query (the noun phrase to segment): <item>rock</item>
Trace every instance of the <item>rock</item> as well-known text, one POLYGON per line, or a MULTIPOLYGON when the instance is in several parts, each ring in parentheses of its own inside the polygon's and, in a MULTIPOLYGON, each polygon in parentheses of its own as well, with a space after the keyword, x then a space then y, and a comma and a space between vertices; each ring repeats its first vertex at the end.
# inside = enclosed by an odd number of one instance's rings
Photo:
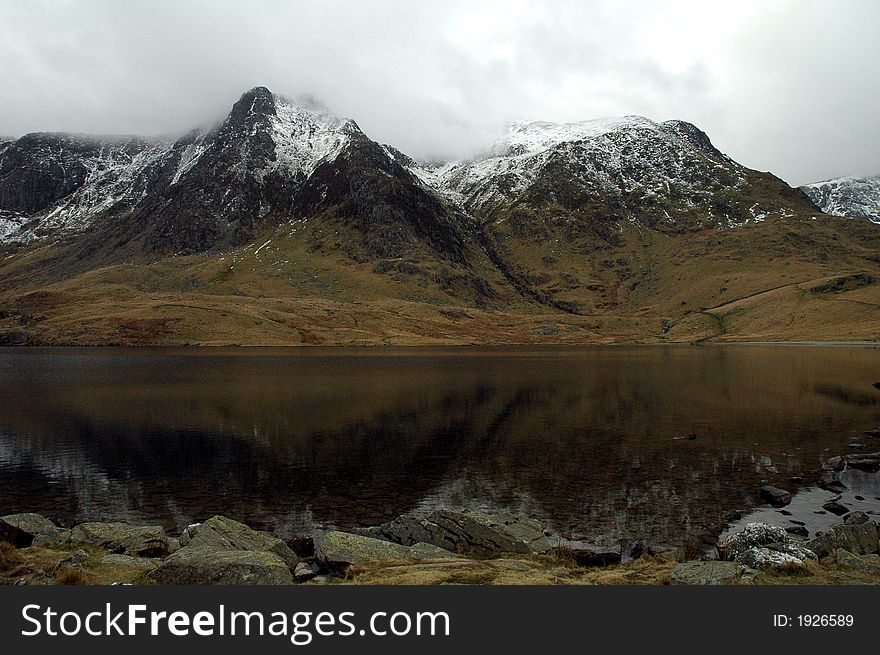
POLYGON ((835 557, 838 564, 844 567, 869 573, 880 574, 880 563, 875 562, 868 559, 857 556, 847 550, 842 548, 835 549, 835 557))
POLYGON ((848 488, 840 481, 829 475, 822 475, 818 484, 819 488, 834 493, 841 493, 848 488))
POLYGON ((690 434, 686 434, 673 437, 673 440, 678 441, 692 441, 697 439, 697 435, 693 433, 688 433, 690 434))
POLYGON ((850 509, 840 503, 836 500, 832 500, 823 504, 823 509, 836 515, 841 516, 848 513, 850 509))
MULTIPOLYGON (((534 570, 533 566, 525 562, 515 560, 503 559, 499 559, 495 560, 490 560, 486 563, 490 566, 497 569, 511 571, 526 572, 534 570)), ((566 569, 569 574, 570 570, 566 569)))
POLYGON ((135 526, 123 523, 87 522, 74 527, 71 531, 69 537, 71 542, 97 546, 118 554, 123 554, 140 557, 164 557, 170 553, 170 546, 169 539, 161 526, 135 526))
POLYGON ((58 564, 78 568, 90 558, 90 554, 86 550, 79 549, 59 561, 58 564))
POLYGON ((765 546, 759 546, 753 547, 739 553, 734 561, 754 569, 785 567, 805 568, 807 560, 818 560, 816 554, 803 546, 789 542, 784 542, 765 546))
POLYGON ((486 555, 493 555, 506 552, 529 554, 549 553, 551 546, 540 523, 534 520, 505 513, 489 514, 471 510, 443 510, 436 511, 425 517, 405 515, 370 530, 368 535, 403 545, 410 545, 420 542, 432 544, 450 551, 486 555))
POLYGON ((305 558, 314 557, 315 553, 315 545, 314 538, 310 535, 302 534, 304 535, 296 535, 287 540, 286 544, 298 557, 305 558))
MULTIPOLYGON (((873 383, 873 387, 876 389, 880 390, 880 381, 873 383)), ((877 431, 880 432, 880 430, 877 431)))
POLYGON ((573 541, 571 542, 566 542, 564 547, 570 550, 575 563, 579 566, 585 567, 606 566, 621 563, 621 546, 604 546, 591 544, 580 541, 573 541))
POLYGON ((836 471, 838 472, 843 470, 846 468, 847 462, 845 458, 841 456, 835 456, 825 461, 822 466, 823 470, 832 471, 836 471))
POLYGON ((300 561, 296 566, 293 573, 294 579, 298 582, 304 582, 312 579, 321 573, 321 567, 314 561, 300 561))
POLYGON ((865 500, 864 496, 858 495, 854 495, 854 499, 858 501, 863 501, 865 500))
POLYGON ((0 520, 0 540, 9 542, 19 548, 29 547, 38 536, 45 536, 49 539, 59 537, 61 532, 57 526, 48 519, 39 514, 33 513, 20 513, 3 516, 0 520))
POLYGON ((650 554, 655 557, 664 561, 675 562, 682 562, 686 560, 683 548, 677 547, 666 547, 668 548, 651 549, 650 554))
POLYGON ((159 561, 155 559, 139 557, 135 557, 121 554, 107 554, 101 558, 100 564, 110 566, 131 569, 145 573, 155 569, 159 566, 159 561))
POLYGON ((188 544, 164 560, 161 565, 148 573, 147 577, 161 584, 176 585, 272 585, 293 583, 293 577, 287 562, 275 553, 261 550, 220 550, 204 544, 200 545, 188 544))
POLYGON ((875 438, 880 438, 880 428, 876 429, 870 430, 864 432, 864 434, 870 437, 875 438))
POLYGON ((31 545, 33 547, 54 547, 69 544, 71 530, 63 528, 58 528, 57 532, 44 532, 36 535, 31 545))
POLYGON ((761 488, 760 492, 761 498, 775 507, 784 507, 790 503, 792 499, 791 493, 783 489, 769 485, 761 488))
POLYGON ((859 511, 854 511, 846 515, 844 519, 844 524, 849 525, 860 525, 866 523, 870 520, 869 516, 865 512, 859 511))
POLYGON ((671 580, 673 584, 686 585, 721 585, 735 583, 746 570, 744 566, 738 563, 729 561, 688 561, 676 565, 671 574, 671 580))
POLYGON ((786 533, 806 539, 809 537, 809 532, 805 526, 801 525, 796 525, 794 526, 790 526, 785 528, 786 533))
POLYGON ((857 555, 863 555, 878 552, 878 539, 877 524, 871 521, 858 525, 847 525, 843 523, 834 526, 828 531, 816 537, 807 543, 807 547, 814 552, 821 558, 831 555, 835 549, 841 548, 857 555))
POLYGON ((722 560, 735 560, 737 556, 751 548, 783 543, 791 539, 783 528, 763 523, 748 523, 741 531, 729 536, 717 546, 722 560))
POLYGON ((793 484, 798 484, 798 485, 802 484, 804 480, 801 476, 793 476, 788 480, 793 484))
POLYGON ((334 531, 325 534, 316 551, 316 557, 319 562, 331 569, 337 570, 365 560, 410 559, 438 559, 458 556, 433 544, 417 543, 407 546, 357 534, 334 531))
POLYGON ((276 554, 292 568, 298 563, 299 559, 284 541, 269 533, 257 531, 237 521, 219 515, 211 518, 202 523, 189 525, 179 539, 182 549, 194 546, 204 546, 217 551, 237 550, 268 552, 276 554))
POLYGON ((880 471, 880 452, 857 454, 851 454, 847 456, 846 461, 848 467, 872 472, 876 472, 880 471))

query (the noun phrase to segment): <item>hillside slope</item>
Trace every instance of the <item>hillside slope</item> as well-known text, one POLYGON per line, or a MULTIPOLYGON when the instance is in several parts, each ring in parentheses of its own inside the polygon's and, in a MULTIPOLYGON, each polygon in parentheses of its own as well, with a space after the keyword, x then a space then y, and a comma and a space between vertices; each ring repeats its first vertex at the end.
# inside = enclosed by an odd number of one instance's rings
POLYGON ((772 175, 747 169, 717 150, 697 127, 680 121, 656 123, 638 116, 565 124, 519 123, 487 153, 470 161, 425 168, 392 147, 375 143, 351 120, 338 117, 313 100, 286 100, 259 86, 245 93, 217 127, 191 132, 177 140, 42 134, 0 141, 0 343, 83 344, 371 344, 645 342, 754 339, 823 339, 876 340, 880 315, 880 225, 823 215, 808 197, 772 175))

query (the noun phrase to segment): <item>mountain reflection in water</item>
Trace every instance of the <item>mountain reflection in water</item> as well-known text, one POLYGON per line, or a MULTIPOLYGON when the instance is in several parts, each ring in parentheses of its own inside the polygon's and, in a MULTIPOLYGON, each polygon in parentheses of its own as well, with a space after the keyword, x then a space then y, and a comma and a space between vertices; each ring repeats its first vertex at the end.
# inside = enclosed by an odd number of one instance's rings
POLYGON ((67 523, 98 518, 160 523, 174 530, 218 512, 284 534, 311 528, 376 524, 407 512, 446 506, 502 508, 532 516, 563 535, 600 541, 637 541, 676 544, 717 535, 735 514, 756 507, 758 487, 773 482, 796 492, 791 476, 814 480, 822 458, 846 451, 852 435, 880 425, 880 394, 871 387, 880 377, 880 348, 713 345, 558 348, 355 349, 0 349, 0 514, 35 510, 67 523), (688 432, 698 435, 693 441, 673 439, 688 432))

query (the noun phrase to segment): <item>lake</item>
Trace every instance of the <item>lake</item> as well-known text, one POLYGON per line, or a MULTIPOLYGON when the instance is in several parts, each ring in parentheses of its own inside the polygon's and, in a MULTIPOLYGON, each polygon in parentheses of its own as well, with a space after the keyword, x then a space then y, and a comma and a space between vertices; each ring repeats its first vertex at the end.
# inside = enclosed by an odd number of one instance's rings
MULTIPOLYGON (((407 512, 450 506, 508 510, 537 518, 563 537, 604 542, 680 544, 685 540, 709 541, 744 514, 762 511, 758 488, 771 482, 809 499, 823 459, 858 448, 880 450, 880 440, 858 435, 880 425, 880 348, 847 346, 688 345, 670 346, 324 349, 0 348, 0 514, 35 510, 66 524, 92 519, 158 523, 174 531, 219 512, 286 536, 302 531, 376 524, 407 512)), ((877 510, 877 474, 850 480, 852 497, 862 492, 866 510, 877 510)))

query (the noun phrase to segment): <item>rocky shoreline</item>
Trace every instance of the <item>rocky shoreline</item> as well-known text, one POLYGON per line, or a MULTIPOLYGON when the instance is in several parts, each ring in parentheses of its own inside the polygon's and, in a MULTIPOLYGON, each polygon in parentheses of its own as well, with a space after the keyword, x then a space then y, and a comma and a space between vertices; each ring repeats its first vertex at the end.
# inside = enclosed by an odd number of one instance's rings
MULTIPOLYGON (((487 513, 464 509, 440 509, 425 515, 403 515, 381 525, 284 539, 220 515, 189 526, 174 537, 161 527, 112 522, 85 522, 66 529, 33 512, 0 517, 0 584, 103 584, 224 585, 364 582, 399 583, 606 583, 623 582, 687 584, 691 585, 795 582, 880 583, 879 524, 866 512, 847 508, 837 498, 825 503, 819 512, 837 515, 841 521, 811 536, 801 521, 790 517, 787 527, 752 521, 721 537, 715 545, 696 557, 683 548, 640 545, 625 553, 619 547, 563 539, 548 532, 537 520, 505 513, 487 513)), ((824 464, 817 487, 836 493, 846 489, 840 475, 849 468, 872 472, 880 471, 880 452, 833 457, 824 464)), ((761 490, 762 497, 784 517, 793 516, 783 508, 793 501, 791 492, 770 485, 761 490)))

